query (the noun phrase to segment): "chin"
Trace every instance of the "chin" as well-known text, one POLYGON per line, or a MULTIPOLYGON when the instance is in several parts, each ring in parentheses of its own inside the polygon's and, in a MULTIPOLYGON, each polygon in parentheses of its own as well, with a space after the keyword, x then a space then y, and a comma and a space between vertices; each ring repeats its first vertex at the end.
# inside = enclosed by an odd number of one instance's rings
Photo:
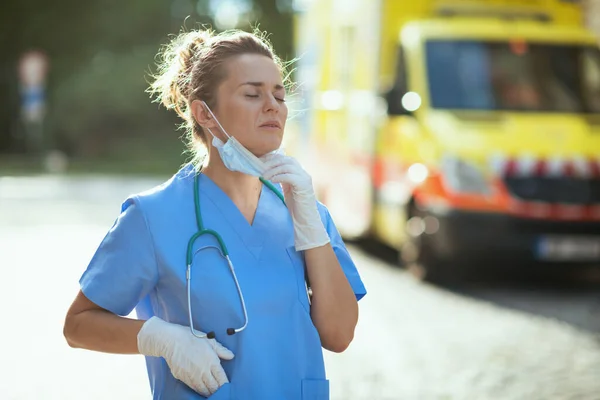
POLYGON ((279 147, 271 149, 264 151, 262 151, 254 154, 259 158, 264 156, 278 149, 279 147))
POLYGON ((281 139, 274 141, 267 143, 266 143, 262 146, 260 148, 255 154, 259 157, 261 157, 276 150, 277 150, 281 147, 282 141, 281 139))

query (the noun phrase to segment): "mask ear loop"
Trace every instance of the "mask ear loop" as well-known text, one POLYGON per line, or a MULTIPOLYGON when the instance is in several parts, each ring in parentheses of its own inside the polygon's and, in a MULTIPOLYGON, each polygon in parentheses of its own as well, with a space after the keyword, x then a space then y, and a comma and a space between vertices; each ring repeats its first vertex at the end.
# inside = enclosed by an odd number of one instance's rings
MULTIPOLYGON (((231 137, 224 129, 218 120, 215 116, 212 111, 208 106, 205 101, 202 101, 202 102, 211 116, 215 121, 221 130, 229 140, 231 137)), ((209 127, 206 128, 213 137, 219 140, 221 140, 215 136, 209 127)))

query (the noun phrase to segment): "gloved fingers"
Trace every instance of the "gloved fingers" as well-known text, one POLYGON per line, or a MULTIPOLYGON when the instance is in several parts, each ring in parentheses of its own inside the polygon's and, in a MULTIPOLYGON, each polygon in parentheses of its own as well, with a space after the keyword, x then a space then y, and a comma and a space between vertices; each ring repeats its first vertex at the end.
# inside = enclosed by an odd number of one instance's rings
POLYGON ((219 388, 220 386, 217 381, 214 377, 212 373, 209 371, 209 372, 203 375, 202 379, 206 387, 211 395, 216 392, 219 388))
POLYGON ((269 154, 259 158, 264 162, 264 166, 267 168, 271 168, 275 166, 290 163, 293 158, 282 154, 269 154))
POLYGON ((297 172, 293 166, 284 164, 285 165, 281 165, 275 166, 271 168, 266 169, 264 173, 263 172, 263 177, 268 180, 271 180, 279 175, 284 174, 297 174, 297 172))
POLYGON ((264 178, 269 180, 274 183, 286 183, 292 185, 290 186, 295 186, 297 182, 295 182, 297 177, 295 175, 288 173, 283 173, 274 176, 270 178, 264 178))
POLYGON ((180 378, 176 377, 195 391, 201 395, 208 398, 211 394, 209 390, 205 384, 202 378, 198 376, 198 377, 194 376, 191 374, 186 374, 186 376, 180 378))
POLYGON ((189 385, 191 388, 202 396, 204 397, 208 397, 212 394, 205 385, 204 383, 199 383, 201 384, 193 384, 189 385))
POLYGON ((280 155, 276 155, 264 162, 263 165, 265 170, 268 171, 277 167, 285 166, 289 167, 290 171, 294 171, 294 172, 299 174, 306 173, 300 164, 295 158, 287 156, 280 155))
POLYGON ((211 370, 212 376, 219 386, 219 387, 229 382, 228 378, 223 368, 220 364, 216 365, 212 365, 211 370))
POLYGON ((234 356, 233 352, 215 340, 210 338, 209 342, 211 346, 219 358, 226 360, 230 360, 234 358, 234 356))

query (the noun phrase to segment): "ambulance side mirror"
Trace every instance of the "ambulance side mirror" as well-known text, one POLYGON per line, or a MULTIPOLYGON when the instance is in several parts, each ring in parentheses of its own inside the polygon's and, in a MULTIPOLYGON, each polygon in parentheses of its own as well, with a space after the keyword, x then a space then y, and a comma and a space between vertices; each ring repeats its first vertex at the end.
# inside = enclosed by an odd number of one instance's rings
POLYGON ((409 116, 413 114, 404 108, 402 103, 402 99, 406 92, 397 87, 393 87, 388 91, 383 96, 386 101, 387 105, 387 111, 388 115, 395 116, 409 116))

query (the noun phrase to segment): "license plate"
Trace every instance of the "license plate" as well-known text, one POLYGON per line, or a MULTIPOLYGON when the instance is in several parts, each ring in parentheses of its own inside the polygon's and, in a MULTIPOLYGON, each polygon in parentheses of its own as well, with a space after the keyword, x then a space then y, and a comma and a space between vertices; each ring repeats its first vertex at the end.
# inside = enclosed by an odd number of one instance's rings
POLYGON ((600 236, 594 237, 553 236, 547 236, 539 239, 537 244, 536 255, 538 259, 548 261, 600 261, 600 236))

